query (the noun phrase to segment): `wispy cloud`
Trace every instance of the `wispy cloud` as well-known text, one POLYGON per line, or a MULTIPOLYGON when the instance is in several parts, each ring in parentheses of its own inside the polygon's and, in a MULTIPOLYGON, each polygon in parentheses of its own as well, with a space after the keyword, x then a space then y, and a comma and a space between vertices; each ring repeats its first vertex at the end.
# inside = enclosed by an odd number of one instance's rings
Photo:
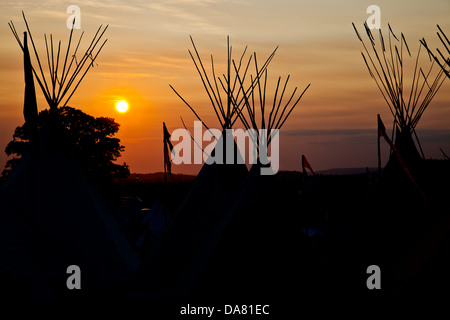
POLYGON ((129 144, 145 142, 146 141, 158 141, 162 140, 160 138, 150 137, 143 137, 135 138, 129 137, 131 138, 122 139, 122 142, 129 144))
POLYGON ((198 3, 195 1, 175 1, 169 2, 163 1, 165 2, 155 2, 147 5, 147 8, 151 10, 151 12, 161 14, 161 22, 167 27, 178 30, 186 30, 188 27, 191 31, 212 33, 224 33, 225 30, 217 25, 214 21, 213 17, 221 14, 213 8, 211 8, 207 5, 215 2, 202 1, 198 3))
POLYGON ((160 76, 158 75, 147 73, 123 73, 105 72, 100 72, 96 74, 107 78, 124 78, 128 79, 145 78, 155 78, 160 76))
MULTIPOLYGON (((378 129, 374 128, 372 129, 309 129, 283 130, 279 131, 281 135, 290 136, 308 136, 306 137, 322 136, 326 137, 331 136, 358 136, 375 135, 378 129)), ((432 141, 441 140, 450 142, 450 129, 417 129, 416 132, 420 140, 428 141, 432 141)))
POLYGON ((288 136, 337 136, 337 135, 341 136, 358 135, 368 135, 376 133, 378 129, 335 129, 319 130, 298 129, 292 130, 280 131, 280 134, 288 136))
MULTIPOLYGON (((303 138, 307 144, 314 145, 330 146, 337 145, 371 145, 376 143, 376 135, 377 129, 336 129, 316 130, 300 129, 296 130, 280 131, 280 135, 293 138, 303 138)), ((416 131, 421 144, 437 144, 443 146, 448 146, 450 143, 450 129, 421 129, 416 131)))
POLYGON ((450 129, 417 129, 417 134, 421 142, 442 142, 448 144, 446 145, 450 144, 450 129))

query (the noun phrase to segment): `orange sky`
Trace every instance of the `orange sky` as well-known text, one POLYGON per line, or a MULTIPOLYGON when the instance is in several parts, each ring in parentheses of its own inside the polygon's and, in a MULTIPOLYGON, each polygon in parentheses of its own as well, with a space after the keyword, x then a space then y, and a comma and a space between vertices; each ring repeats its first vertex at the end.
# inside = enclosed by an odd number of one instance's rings
MULTIPOLYGON (((7 161, 3 149, 11 138, 15 127, 23 123, 22 109, 24 88, 21 52, 7 25, 8 20, 13 20, 20 35, 25 29, 20 10, 25 11, 40 54, 44 56, 43 33, 51 33, 66 46, 69 31, 66 27, 66 7, 76 3, 81 9, 81 27, 85 32, 84 49, 100 24, 111 24, 106 34, 108 41, 97 61, 98 65, 91 69, 68 105, 92 115, 112 117, 122 125, 118 135, 126 149, 119 162, 128 162, 132 172, 163 171, 162 122, 166 121, 169 131, 182 127, 181 115, 189 128, 195 119, 191 112, 171 90, 169 84, 173 85, 195 108, 211 128, 219 126, 187 50, 191 48, 189 35, 193 36, 201 55, 206 59, 213 53, 217 72, 223 72, 226 55, 226 35, 230 36, 235 53, 240 53, 247 44, 249 52, 256 51, 261 61, 279 44, 279 49, 269 69, 269 78, 274 82, 277 76, 291 75, 291 86, 296 85, 303 89, 310 82, 310 88, 282 129, 280 145, 280 170, 299 170, 301 154, 305 154, 315 170, 339 167, 376 167, 376 114, 380 113, 387 124, 391 122, 392 117, 375 84, 369 75, 360 54, 362 48, 351 26, 352 21, 360 28, 367 17, 366 8, 373 3, 369 1, 260 1, 254 0, 234 1, 194 0, 150 1, 93 1, 61 2, 53 0, 36 1, 2 1, 0 13, 0 129, 0 168, 7 161), (115 102, 122 99, 127 100, 130 107, 128 113, 120 114, 114 108, 115 102)), ((389 22, 396 32, 404 32, 412 52, 417 52, 418 40, 423 37, 435 47, 439 44, 436 34, 438 24, 450 35, 450 1, 376 1, 381 9, 382 29, 389 22)), ((441 158, 439 147, 450 153, 450 81, 446 80, 417 127, 427 157, 441 158)), ((195 173, 199 166, 174 167, 173 172, 195 173)), ((41 110, 48 107, 38 89, 38 103, 41 110)))

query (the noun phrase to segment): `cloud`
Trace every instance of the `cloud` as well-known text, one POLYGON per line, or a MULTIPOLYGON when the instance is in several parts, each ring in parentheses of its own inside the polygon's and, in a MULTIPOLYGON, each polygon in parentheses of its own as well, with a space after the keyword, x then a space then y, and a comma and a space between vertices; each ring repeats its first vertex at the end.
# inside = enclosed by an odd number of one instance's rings
MULTIPOLYGON (((334 144, 345 145, 361 145, 374 144, 376 140, 376 135, 377 129, 315 129, 311 130, 305 129, 299 129, 279 132, 282 136, 293 137, 305 137, 308 144, 323 145, 330 146, 334 144)), ((450 142, 450 129, 421 129, 416 131, 421 144, 444 144, 448 145, 450 142)))
POLYGON ((438 142, 450 144, 450 129, 417 129, 417 134, 421 142, 438 142))
POLYGON ((149 141, 158 141, 162 140, 159 138, 151 137, 147 137, 135 138, 131 137, 129 138, 123 138, 122 141, 123 143, 130 144, 139 143, 149 141))
POLYGON ((288 136, 334 136, 338 135, 342 136, 357 135, 363 135, 376 134, 376 129, 324 129, 326 130, 320 129, 297 129, 295 130, 291 130, 281 131, 280 134, 288 136))
POLYGON ((123 73, 103 72, 98 72, 97 75, 108 78, 124 78, 128 79, 145 78, 154 78, 158 77, 158 75, 147 73, 123 73))
POLYGON ((150 12, 155 13, 158 20, 164 25, 165 29, 169 28, 175 31, 184 31, 188 30, 191 32, 205 32, 211 34, 221 34, 226 33, 224 29, 217 24, 217 19, 224 18, 227 14, 222 10, 220 10, 221 6, 211 6, 218 1, 186 1, 162 1, 153 2, 147 5, 145 9, 150 9, 150 12))

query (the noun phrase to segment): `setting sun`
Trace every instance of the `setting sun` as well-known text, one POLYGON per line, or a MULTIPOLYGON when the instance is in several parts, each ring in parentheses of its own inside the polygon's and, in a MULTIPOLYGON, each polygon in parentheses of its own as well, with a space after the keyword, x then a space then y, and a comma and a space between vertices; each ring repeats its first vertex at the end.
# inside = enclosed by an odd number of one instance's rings
POLYGON ((116 103, 116 107, 117 111, 121 112, 122 113, 126 112, 128 109, 128 104, 125 100, 121 100, 116 103))

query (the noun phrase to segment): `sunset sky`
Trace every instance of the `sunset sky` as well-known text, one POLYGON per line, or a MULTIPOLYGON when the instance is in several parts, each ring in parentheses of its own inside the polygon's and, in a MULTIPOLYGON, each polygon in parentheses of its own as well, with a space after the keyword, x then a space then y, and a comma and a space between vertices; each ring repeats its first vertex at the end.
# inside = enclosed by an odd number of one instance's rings
MULTIPOLYGON (((280 146, 280 170, 300 170, 301 154, 306 154, 314 170, 348 167, 375 167, 377 163, 376 132, 376 114, 380 113, 387 127, 391 127, 393 117, 366 68, 360 54, 362 48, 352 28, 352 21, 362 30, 362 25, 367 18, 366 8, 373 3, 381 7, 381 28, 386 31, 388 22, 397 33, 403 32, 414 55, 418 51, 419 39, 424 37, 433 48, 441 47, 436 34, 438 24, 450 36, 450 0, 415 1, 320 1, 292 0, 270 1, 244 0, 100 1, 81 0, 73 1, 9 1, 1 0, 0 17, 0 168, 4 166, 7 159, 3 151, 12 136, 15 127, 23 123, 22 111, 24 90, 22 53, 7 24, 9 20, 13 21, 20 36, 25 29, 20 11, 25 12, 41 57, 45 57, 44 33, 53 34, 54 39, 62 40, 62 47, 66 48, 69 31, 66 26, 66 19, 71 15, 65 12, 69 5, 78 5, 81 10, 81 30, 75 30, 76 39, 85 30, 82 48, 86 47, 100 24, 110 24, 105 36, 109 40, 97 60, 98 65, 91 69, 68 105, 78 108, 91 115, 113 117, 121 126, 118 136, 126 148, 118 162, 127 162, 132 173, 163 171, 162 121, 166 122, 169 132, 182 127, 181 115, 188 127, 192 127, 195 116, 170 89, 169 83, 197 110, 209 127, 220 127, 188 52, 191 34, 204 60, 214 55, 217 73, 225 71, 227 34, 236 54, 240 53, 247 44, 249 52, 257 52, 260 59, 269 55, 278 44, 279 48, 269 68, 269 80, 274 83, 278 76, 291 76, 291 89, 295 85, 302 89, 311 82, 311 86, 281 131, 280 146), (130 107, 126 113, 117 113, 115 102, 126 99, 130 107)), ((446 80, 419 124, 418 132, 426 157, 442 158, 439 147, 450 154, 450 80, 446 80)), ((173 166, 173 173, 196 173, 200 166, 173 166)), ((37 86, 39 110, 48 108, 41 92, 37 86)), ((387 156, 388 150, 384 145, 383 154, 387 156)))

